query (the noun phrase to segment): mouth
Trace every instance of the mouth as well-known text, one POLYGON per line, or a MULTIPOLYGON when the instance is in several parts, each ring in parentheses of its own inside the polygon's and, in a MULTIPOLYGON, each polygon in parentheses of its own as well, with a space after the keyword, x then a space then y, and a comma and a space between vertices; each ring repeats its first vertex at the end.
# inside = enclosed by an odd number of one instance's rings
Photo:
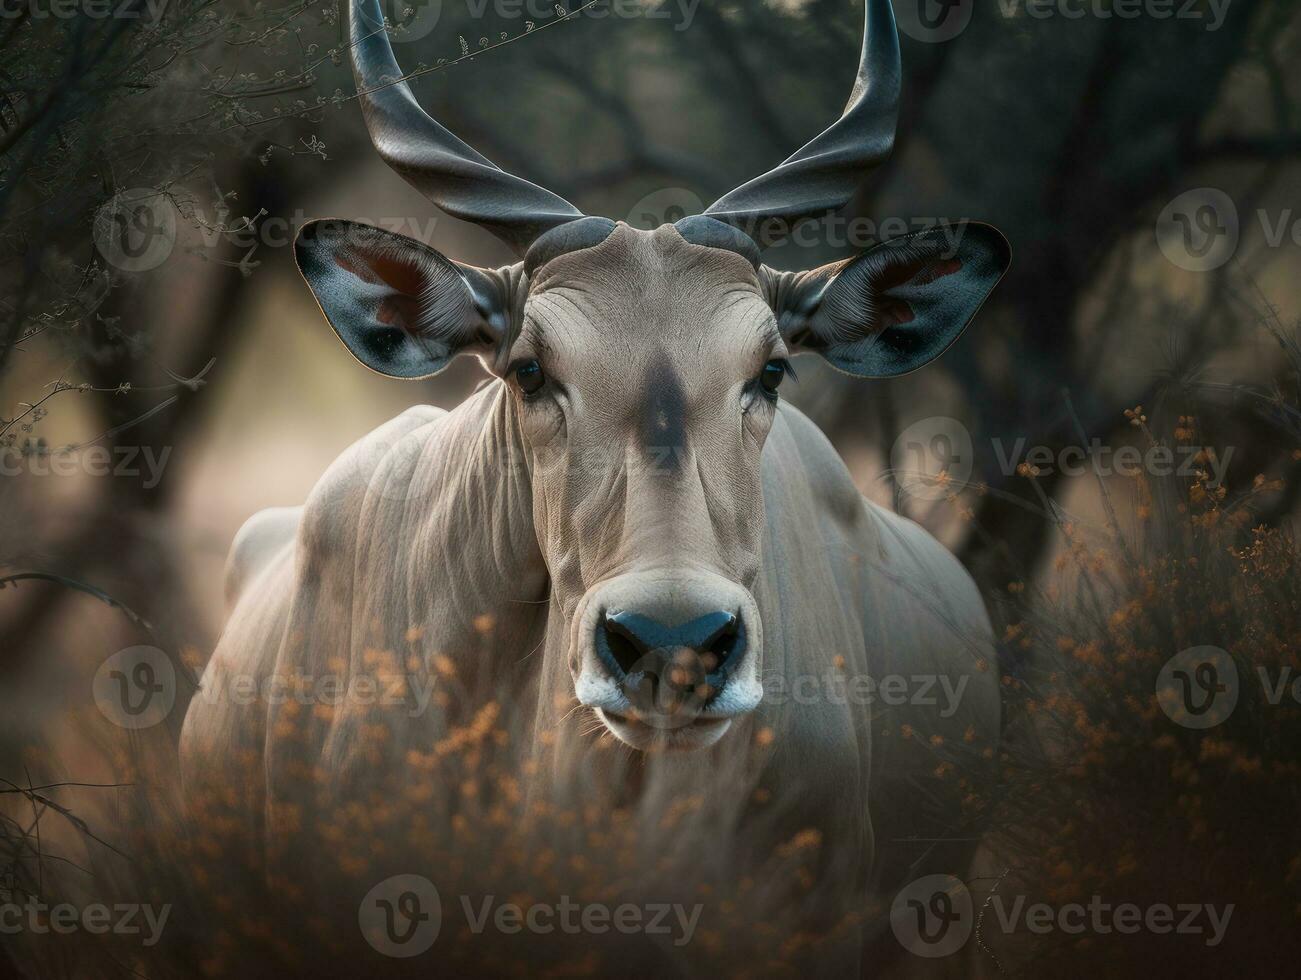
POLYGON ((689 752, 709 747, 717 742, 729 729, 733 720, 731 716, 699 714, 689 720, 657 718, 651 721, 603 708, 595 708, 597 715, 616 738, 633 748, 643 751, 689 752))
POLYGON ((643 689, 629 690, 626 677, 622 683, 601 670, 585 670, 577 678, 575 690, 579 702, 593 711, 612 735, 625 744, 640 751, 689 752, 711 747, 727 734, 736 718, 749 714, 762 700, 763 688, 754 678, 734 676, 717 696, 703 696, 697 687, 685 692, 673 692, 664 687, 654 688, 649 694, 643 689))

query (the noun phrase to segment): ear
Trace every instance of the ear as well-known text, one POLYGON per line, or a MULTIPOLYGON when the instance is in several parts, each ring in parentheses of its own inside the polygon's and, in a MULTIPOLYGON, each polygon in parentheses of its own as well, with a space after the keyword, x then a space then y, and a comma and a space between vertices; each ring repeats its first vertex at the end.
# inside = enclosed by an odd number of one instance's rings
POLYGON ((455 263, 424 243, 365 224, 335 218, 308 222, 300 231, 294 243, 295 260, 325 316, 348 350, 367 367, 392 378, 419 379, 438 373, 459 353, 477 353, 491 369, 510 330, 509 286, 510 270, 488 271, 455 263))
POLYGON ((858 257, 802 273, 776 273, 765 269, 769 294, 783 336, 794 351, 818 351, 836 367, 852 375, 869 378, 895 377, 916 370, 942 354, 961 334, 1010 265, 1010 247, 1000 232, 986 224, 969 223, 962 225, 945 224, 878 245, 858 257))

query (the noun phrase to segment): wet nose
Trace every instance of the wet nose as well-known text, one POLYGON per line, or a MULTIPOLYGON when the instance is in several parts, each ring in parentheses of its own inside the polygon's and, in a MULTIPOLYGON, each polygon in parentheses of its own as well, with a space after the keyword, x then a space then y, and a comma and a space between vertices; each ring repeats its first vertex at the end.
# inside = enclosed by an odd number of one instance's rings
POLYGON ((705 703, 724 688, 729 673, 744 658, 745 636, 741 617, 735 612, 719 609, 674 626, 634 611, 605 612, 596 626, 595 647, 598 655, 611 676, 623 686, 630 699, 640 707, 665 706, 666 702, 690 699, 705 703))

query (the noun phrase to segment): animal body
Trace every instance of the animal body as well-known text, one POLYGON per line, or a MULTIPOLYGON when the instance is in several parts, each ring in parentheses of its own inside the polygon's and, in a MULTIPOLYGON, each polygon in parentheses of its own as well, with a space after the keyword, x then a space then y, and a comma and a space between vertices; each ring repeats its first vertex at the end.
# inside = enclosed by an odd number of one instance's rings
MULTIPOLYGON (((892 144, 901 72, 890 0, 867 0, 862 65, 845 116, 782 165, 723 197, 704 213, 648 232, 581 213, 566 201, 496 167, 424 114, 400 77, 375 0, 354 0, 351 11, 354 68, 367 122, 380 154, 446 212, 485 226, 518 252, 521 261, 496 270, 467 267, 416 241, 344 220, 312 223, 296 242, 297 261, 329 324, 361 363, 392 378, 427 378, 459 355, 477 356, 494 380, 451 412, 416 407, 362 439, 334 462, 303 505, 254 516, 237 537, 229 563, 230 619, 184 722, 181 765, 194 813, 223 827, 231 861, 272 883, 350 873, 363 885, 412 868, 410 855, 439 834, 475 833, 515 806, 501 840, 521 841, 570 806, 579 815, 575 851, 608 848, 628 887, 687 888, 681 856, 705 877, 740 881, 748 865, 808 851, 791 925, 825 937, 813 961, 852 970, 889 929, 863 904, 930 870, 961 873, 972 849, 971 796, 987 785, 1001 721, 989 623, 977 589, 957 561, 922 528, 863 499, 826 437, 780 395, 793 356, 809 352, 860 378, 888 378, 923 366, 955 341, 1008 266, 1008 246, 988 225, 918 233, 810 272, 777 272, 762 264, 759 244, 797 220, 841 207, 892 144), (494 772, 494 806, 486 789, 450 761, 465 756, 494 772)), ((443 870, 463 883, 477 874, 452 847, 443 870)))

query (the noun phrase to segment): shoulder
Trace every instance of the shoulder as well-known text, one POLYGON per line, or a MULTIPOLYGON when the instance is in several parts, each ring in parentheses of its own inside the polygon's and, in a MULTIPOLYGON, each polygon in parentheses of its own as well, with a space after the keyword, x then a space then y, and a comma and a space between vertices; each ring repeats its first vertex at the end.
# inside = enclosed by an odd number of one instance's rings
POLYGON ((398 458, 409 456, 425 439, 447 413, 431 406, 415 406, 359 439, 329 466, 303 505, 272 507, 253 513, 238 530, 232 542, 225 568, 225 597, 231 609, 255 579, 295 542, 305 547, 309 557, 315 552, 334 552, 345 537, 355 538, 355 521, 360 512, 360 505, 376 478, 398 458))
POLYGON ((905 580, 912 579, 927 583, 963 614, 962 618, 988 623, 984 602, 972 576, 954 554, 927 530, 912 520, 864 499, 864 507, 876 528, 883 568, 893 571, 905 580))
POLYGON ((271 560, 294 539, 302 512, 301 506, 267 508, 254 514, 241 526, 232 543, 225 567, 224 589, 228 607, 232 608, 256 576, 270 564, 271 560))
POLYGON ((863 498, 842 459, 820 429, 796 408, 783 402, 765 451, 765 493, 769 496, 770 518, 804 528, 817 525, 825 538, 832 530, 856 555, 869 575, 871 587, 889 592, 897 588, 941 597, 960 621, 987 630, 987 619, 983 599, 971 576, 955 555, 918 523, 863 498))
POLYGON ((355 542, 358 527, 368 513, 402 510, 409 500, 425 492, 419 484, 421 476, 419 462, 430 449, 430 444, 439 442, 450 414, 433 406, 416 406, 378 427, 345 449, 327 469, 310 493, 303 509, 303 520, 299 532, 299 546, 308 557, 338 554, 341 546, 355 542))
POLYGON ((818 426, 791 404, 781 402, 764 453, 764 483, 770 506, 798 511, 810 509, 822 517, 847 527, 864 526, 863 498, 842 459, 818 426))

